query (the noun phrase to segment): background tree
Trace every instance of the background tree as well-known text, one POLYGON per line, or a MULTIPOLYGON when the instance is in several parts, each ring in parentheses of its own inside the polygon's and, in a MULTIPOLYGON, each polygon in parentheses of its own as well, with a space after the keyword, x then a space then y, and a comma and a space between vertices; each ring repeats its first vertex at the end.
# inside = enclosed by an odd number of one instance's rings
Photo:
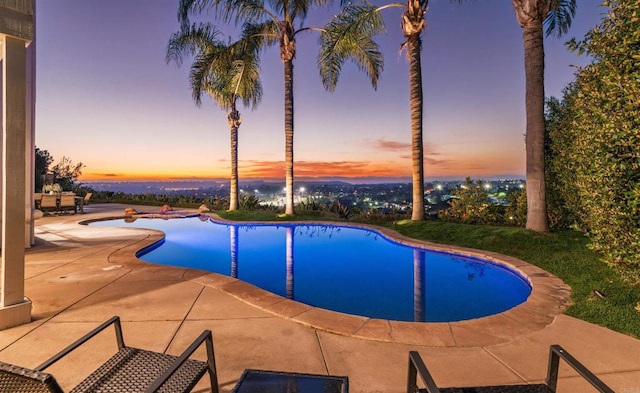
POLYGON ((527 219, 526 228, 534 231, 545 232, 549 230, 547 215, 545 188, 544 133, 545 124, 544 113, 544 43, 543 24, 547 27, 546 32, 547 36, 554 34, 560 36, 568 31, 576 9, 576 0, 512 0, 517 20, 523 30, 524 57, 526 84, 526 182, 527 204, 527 219))
POLYGON ((401 48, 406 50, 409 63, 409 92, 412 144, 412 220, 423 220, 425 216, 424 198, 423 98, 421 64, 421 34, 425 26, 424 16, 428 7, 428 0, 408 0, 406 4, 394 3, 381 6, 377 6, 365 1, 347 4, 342 10, 325 28, 321 35, 321 47, 318 59, 318 65, 325 88, 331 91, 335 90, 343 64, 348 60, 354 61, 370 78, 372 85, 376 87, 378 78, 383 66, 383 60, 378 45, 372 38, 385 29, 380 12, 389 8, 404 8, 401 24, 405 39, 401 48))
POLYGON ((51 172, 53 173, 54 183, 59 183, 63 190, 69 191, 74 190, 80 185, 75 183, 82 173, 82 169, 86 166, 79 161, 76 165, 70 158, 63 156, 57 164, 51 168, 51 172))
POLYGON ((312 7, 328 4, 331 0, 268 0, 180 0, 178 16, 183 25, 189 25, 189 13, 200 13, 209 8, 213 9, 217 17, 226 22, 244 23, 244 37, 259 37, 264 47, 278 44, 284 69, 284 98, 285 158, 285 179, 286 189, 285 214, 294 214, 294 164, 293 147, 294 125, 293 70, 293 60, 296 54, 296 40, 297 34, 314 29, 302 26, 312 7))
POLYGON ((45 183, 45 177, 49 171, 49 168, 52 163, 54 159, 47 150, 42 150, 37 147, 35 149, 35 172, 34 176, 35 180, 35 192, 41 192, 43 187, 45 183))
POLYGON ((203 93, 210 95, 216 105, 228 111, 227 118, 230 131, 231 163, 230 190, 230 201, 229 210, 237 210, 239 205, 238 192, 238 130, 242 122, 241 114, 237 109, 237 102, 239 98, 245 107, 249 106, 253 109, 258 105, 262 96, 262 89, 259 72, 259 65, 257 39, 248 39, 227 45, 216 38, 219 34, 211 24, 199 24, 188 27, 183 26, 182 30, 173 34, 169 41, 166 58, 168 62, 174 60, 180 66, 185 55, 193 55, 194 59, 190 69, 189 79, 193 97, 197 105, 201 105, 201 100, 203 93))

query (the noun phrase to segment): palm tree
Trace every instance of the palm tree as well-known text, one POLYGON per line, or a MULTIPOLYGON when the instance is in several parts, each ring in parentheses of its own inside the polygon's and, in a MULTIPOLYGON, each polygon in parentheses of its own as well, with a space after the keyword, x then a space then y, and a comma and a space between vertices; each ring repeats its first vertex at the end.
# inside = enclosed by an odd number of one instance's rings
POLYGON ((544 132, 545 128, 544 115, 544 64, 543 23, 547 27, 546 32, 547 36, 554 34, 558 37, 567 32, 571 24, 576 8, 576 0, 512 0, 517 20, 523 30, 524 54, 526 82, 526 173, 527 213, 526 228, 534 231, 543 232, 549 231, 545 192, 544 132))
POLYGON ((318 58, 318 64, 325 89, 333 91, 337 84, 342 65, 348 60, 354 61, 370 78, 373 86, 376 87, 378 78, 383 66, 382 56, 378 49, 378 44, 371 38, 384 29, 384 23, 380 13, 387 8, 404 8, 401 24, 405 39, 401 48, 406 50, 409 63, 409 79, 412 146, 412 181, 413 187, 412 220, 421 220, 425 219, 424 198, 423 99, 421 65, 421 34, 425 25, 425 16, 428 6, 428 0, 409 0, 405 3, 393 3, 382 6, 376 6, 366 1, 347 4, 343 9, 326 27, 321 36, 321 48, 318 58))
POLYGON ((208 8, 212 8, 215 12, 217 17, 226 22, 244 23, 243 28, 243 37, 248 38, 256 37, 260 38, 262 47, 278 44, 284 68, 284 98, 285 158, 286 206, 284 214, 294 214, 294 195, 293 191, 294 171, 293 148, 294 124, 293 69, 293 60, 296 54, 296 37, 302 32, 316 29, 305 27, 295 27, 301 26, 313 6, 321 6, 327 4, 332 0, 180 0, 178 16, 183 25, 189 24, 189 13, 201 13, 208 8))
POLYGON ((167 62, 174 60, 180 66, 185 55, 193 55, 194 59, 190 71, 189 78, 193 97, 197 105, 201 105, 201 100, 203 93, 207 93, 219 107, 228 111, 227 119, 230 130, 231 160, 230 195, 230 204, 229 211, 238 210, 238 129, 242 122, 237 106, 238 99, 242 100, 243 105, 255 108, 261 99, 262 95, 262 88, 259 76, 258 47, 249 40, 243 40, 228 45, 217 39, 220 34, 211 24, 199 24, 190 26, 184 25, 182 29, 171 36, 168 46, 166 58, 167 62))

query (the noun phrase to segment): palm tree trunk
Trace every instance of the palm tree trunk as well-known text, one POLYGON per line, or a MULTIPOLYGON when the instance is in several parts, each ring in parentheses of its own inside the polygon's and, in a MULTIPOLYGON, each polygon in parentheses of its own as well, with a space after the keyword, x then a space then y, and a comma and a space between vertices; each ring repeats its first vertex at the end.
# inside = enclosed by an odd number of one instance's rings
POLYGON ((230 192, 230 205, 229 210, 234 211, 238 209, 238 146, 238 130, 240 123, 240 113, 236 110, 232 110, 228 115, 228 121, 230 128, 231 163, 230 192))
POLYGON ((412 188, 413 192, 412 215, 412 220, 424 220, 425 216, 424 201, 424 176, 423 143, 423 97, 421 67, 421 39, 419 34, 413 34, 407 39, 409 64, 410 103, 411 121, 412 147, 412 188))
POLYGON ((285 214, 290 215, 294 214, 294 174, 293 170, 294 165, 293 148, 294 124, 294 110, 293 87, 293 64, 292 59, 284 60, 284 77, 285 87, 284 91, 285 97, 285 101, 284 105, 285 109, 285 169, 286 195, 286 203, 285 214))
POLYGON ((538 232, 549 232, 547 216, 545 190, 544 135, 545 131, 544 116, 544 62, 543 29, 542 22, 526 25, 523 29, 525 60, 526 88, 526 181, 527 203, 527 217, 526 228, 538 232))

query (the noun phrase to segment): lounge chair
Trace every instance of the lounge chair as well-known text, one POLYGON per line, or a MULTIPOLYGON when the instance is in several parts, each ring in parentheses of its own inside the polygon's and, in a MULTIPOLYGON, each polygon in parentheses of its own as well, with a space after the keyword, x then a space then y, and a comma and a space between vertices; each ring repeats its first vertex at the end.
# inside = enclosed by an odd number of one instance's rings
POLYGON ((454 388, 438 388, 433 378, 427 369, 418 352, 412 351, 409 354, 409 363, 407 393, 425 392, 428 393, 556 393, 559 364, 561 358, 583 377, 598 391, 602 393, 614 393, 614 391, 605 384, 559 345, 550 345, 549 358, 547 377, 544 384, 528 384, 512 385, 454 388), (419 375, 426 389, 419 389, 417 385, 417 375, 419 375))
POLYGON ((48 194, 43 194, 41 195, 40 204, 40 210, 44 211, 43 212, 43 213, 47 213, 51 211, 55 211, 54 212, 58 210, 57 200, 57 196, 56 195, 48 194))
POLYGON ((211 331, 205 330, 179 357, 130 347, 124 344, 119 316, 114 316, 36 368, 30 369, 0 362, 0 392, 62 393, 63 391, 53 376, 42 371, 50 366, 111 325, 114 325, 119 351, 105 363, 74 388, 74 392, 189 392, 208 371, 211 385, 211 392, 218 393, 217 378, 211 331), (189 359, 188 358, 204 343, 207 351, 207 362, 189 359))

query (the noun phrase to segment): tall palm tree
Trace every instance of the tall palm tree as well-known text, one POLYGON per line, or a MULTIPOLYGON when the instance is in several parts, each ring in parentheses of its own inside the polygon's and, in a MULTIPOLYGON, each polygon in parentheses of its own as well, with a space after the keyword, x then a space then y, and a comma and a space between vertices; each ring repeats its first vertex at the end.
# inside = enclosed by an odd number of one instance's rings
POLYGON ((512 0, 517 20, 523 30, 524 56, 526 83, 526 175, 527 213, 526 228, 534 231, 543 232, 549 231, 545 192, 544 132, 545 128, 544 115, 544 67, 543 24, 547 27, 546 32, 547 36, 554 34, 558 37, 567 32, 571 24, 576 8, 576 0, 512 0))
POLYGON ((342 65, 348 60, 354 61, 370 78, 373 86, 376 87, 378 78, 383 66, 383 61, 378 44, 371 38, 384 29, 384 23, 380 14, 384 9, 400 7, 404 9, 401 24, 405 40, 401 47, 406 50, 409 63, 409 91, 412 143, 412 182, 413 186, 412 207, 412 220, 421 220, 425 219, 424 202, 424 166, 423 127, 423 98, 421 64, 421 34, 426 24, 424 16, 428 8, 428 0, 407 0, 407 3, 393 3, 382 6, 376 6, 366 1, 356 3, 349 3, 343 9, 326 27, 321 36, 321 48, 318 58, 318 64, 325 89, 333 91, 337 84, 342 65))
POLYGON ((259 72, 258 53, 258 45, 250 40, 243 40, 227 45, 218 39, 219 33, 211 24, 202 24, 194 25, 183 25, 182 29, 171 36, 168 46, 166 58, 167 62, 174 60, 180 65, 185 55, 195 56, 190 71, 189 78, 193 97, 197 105, 200 106, 203 93, 210 95, 214 102, 223 109, 228 111, 227 118, 230 131, 231 159, 230 195, 230 204, 229 211, 238 210, 238 130, 242 122, 241 114, 237 109, 237 101, 240 99, 245 107, 250 106, 254 109, 262 98, 262 89, 259 72))
POLYGON ((243 34, 245 38, 260 37, 263 47, 278 44, 284 68, 284 105, 286 201, 285 214, 294 214, 294 194, 293 190, 294 172, 293 146, 294 126, 293 67, 293 60, 296 54, 296 38, 300 33, 315 29, 306 27, 296 27, 301 26, 313 6, 320 6, 329 4, 332 0, 184 0, 180 0, 178 16, 184 26, 189 23, 189 15, 193 13, 201 13, 211 7, 218 18, 226 22, 243 23, 243 34))

